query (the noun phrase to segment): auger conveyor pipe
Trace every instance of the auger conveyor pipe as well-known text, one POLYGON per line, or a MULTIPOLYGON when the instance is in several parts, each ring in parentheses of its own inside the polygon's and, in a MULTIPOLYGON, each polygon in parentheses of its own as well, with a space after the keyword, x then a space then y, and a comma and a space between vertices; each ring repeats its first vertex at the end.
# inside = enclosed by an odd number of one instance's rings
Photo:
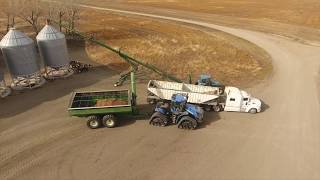
MULTIPOLYGON (((118 54, 122 58, 130 64, 132 64, 131 63, 140 65, 162 76, 163 77, 173 81, 181 83, 182 81, 179 79, 163 71, 151 64, 145 63, 144 63, 140 60, 138 60, 130 56, 125 52, 121 51, 120 49, 116 49, 99 40, 98 40, 91 36, 91 37, 88 36, 83 33, 80 32, 75 30, 72 30, 73 33, 78 35, 86 40, 96 44, 100 46, 110 50, 118 54)), ((66 28, 68 29, 65 25, 64 28, 66 28)), ((57 22, 54 23, 58 24, 57 22)))

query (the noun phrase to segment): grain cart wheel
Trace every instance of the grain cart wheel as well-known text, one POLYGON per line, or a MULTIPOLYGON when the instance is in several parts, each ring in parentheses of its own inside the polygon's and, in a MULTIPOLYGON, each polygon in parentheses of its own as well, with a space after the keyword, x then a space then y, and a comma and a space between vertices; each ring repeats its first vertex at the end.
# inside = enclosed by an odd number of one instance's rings
POLYGON ((96 129, 100 127, 101 125, 101 121, 98 116, 89 116, 87 122, 87 126, 92 129, 96 129))
POLYGON ((197 126, 198 124, 196 120, 195 119, 188 116, 184 116, 184 118, 183 116, 178 124, 178 128, 188 130, 194 130, 197 126))
POLYGON ((113 128, 116 127, 117 123, 117 120, 115 116, 111 114, 107 115, 105 115, 102 120, 102 125, 109 128, 113 128))
POLYGON ((257 113, 257 109, 255 108, 251 108, 249 111, 250 112, 248 113, 255 114, 257 113))
POLYGON ((168 125, 168 121, 167 117, 159 112, 155 112, 150 119, 149 123, 150 125, 163 127, 168 125))

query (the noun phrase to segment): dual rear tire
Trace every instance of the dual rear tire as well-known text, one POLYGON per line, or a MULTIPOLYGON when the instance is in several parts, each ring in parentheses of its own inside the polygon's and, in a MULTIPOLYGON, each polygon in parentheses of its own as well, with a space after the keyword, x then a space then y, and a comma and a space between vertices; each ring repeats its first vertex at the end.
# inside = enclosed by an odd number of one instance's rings
POLYGON ((204 110, 208 112, 212 111, 213 110, 215 112, 219 112, 223 110, 223 109, 221 105, 210 106, 212 105, 207 105, 203 107, 204 110))
POLYGON ((111 114, 107 115, 106 115, 101 118, 101 117, 93 115, 88 117, 87 124, 88 127, 92 129, 96 129, 102 127, 102 126, 110 128, 112 128, 116 127, 117 123, 117 121, 114 115, 109 115, 111 114))

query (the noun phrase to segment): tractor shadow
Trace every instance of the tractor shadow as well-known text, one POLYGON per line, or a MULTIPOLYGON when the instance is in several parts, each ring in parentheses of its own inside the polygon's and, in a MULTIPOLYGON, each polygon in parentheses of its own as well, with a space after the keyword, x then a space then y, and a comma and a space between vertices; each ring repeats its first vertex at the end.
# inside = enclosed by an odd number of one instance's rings
POLYGON ((152 114, 154 109, 152 105, 146 104, 138 104, 136 107, 138 108, 139 114, 135 115, 128 115, 119 117, 119 122, 118 126, 121 127, 129 126, 133 124, 137 121, 141 121, 142 120, 148 122, 148 121, 152 114))
MULTIPOLYGON (((64 97, 68 95, 72 92, 78 89, 82 88, 89 87, 101 81, 108 81, 108 77, 111 77, 119 74, 106 66, 92 62, 85 50, 85 46, 83 41, 78 41, 76 42, 68 43, 69 50, 71 59, 79 61, 83 63, 88 63, 94 66, 87 72, 76 74, 70 77, 63 79, 58 79, 53 81, 49 81, 41 87, 36 89, 20 91, 15 91, 9 96, 3 99, 0 99, 0 118, 12 117, 18 115, 36 107, 46 102, 55 100, 59 98, 64 97)), ((63 106, 66 112, 69 101, 69 96, 68 98, 64 98, 63 103, 59 102, 57 106, 63 106)), ((0 70, 4 71, 6 69, 0 52, 0 70)), ((56 107, 50 108, 49 106, 45 106, 47 111, 60 109, 56 107)), ((8 85, 11 82, 7 82, 8 85)), ((34 112, 35 114, 39 112, 34 112)))

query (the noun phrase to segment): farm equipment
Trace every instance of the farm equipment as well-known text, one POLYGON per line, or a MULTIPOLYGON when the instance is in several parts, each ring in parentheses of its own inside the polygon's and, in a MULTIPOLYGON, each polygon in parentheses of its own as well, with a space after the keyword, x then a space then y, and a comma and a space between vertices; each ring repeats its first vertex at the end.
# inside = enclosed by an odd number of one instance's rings
POLYGON ((212 79, 210 75, 201 75, 199 80, 195 83, 195 85, 210 86, 215 87, 219 87, 224 88, 224 84, 223 86, 219 81, 215 80, 212 79))
POLYGON ((151 104, 155 104, 158 102, 167 102, 171 101, 172 95, 180 93, 188 95, 188 103, 199 105, 199 106, 204 108, 204 110, 209 111, 213 110, 217 112, 224 110, 225 111, 248 112, 252 113, 256 113, 261 111, 261 102, 259 99, 251 97, 248 93, 239 89, 235 87, 224 87, 226 88, 219 87, 205 86, 189 84, 181 83, 176 83, 172 82, 151 80, 148 84, 148 94, 147 101, 151 104))
POLYGON ((83 117, 87 117, 87 126, 92 129, 95 129, 104 126, 110 128, 115 127, 118 123, 117 117, 123 115, 128 115, 137 114, 136 101, 136 91, 135 76, 133 70, 131 73, 131 90, 117 90, 97 91, 77 92, 73 93, 68 110, 71 116, 83 117))
POLYGON ((174 94, 171 99, 170 103, 158 103, 155 109, 154 113, 151 117, 149 123, 154 126, 158 126, 162 127, 166 126, 171 123, 176 124, 177 124, 178 128, 184 129, 191 130, 195 129, 198 125, 200 123, 203 121, 203 116, 204 112, 203 111, 200 107, 190 104, 187 103, 188 99, 188 96, 184 94, 174 94))
POLYGON ((70 61, 70 68, 76 73, 80 73, 89 71, 89 68, 93 67, 89 64, 85 64, 78 61, 70 61))

